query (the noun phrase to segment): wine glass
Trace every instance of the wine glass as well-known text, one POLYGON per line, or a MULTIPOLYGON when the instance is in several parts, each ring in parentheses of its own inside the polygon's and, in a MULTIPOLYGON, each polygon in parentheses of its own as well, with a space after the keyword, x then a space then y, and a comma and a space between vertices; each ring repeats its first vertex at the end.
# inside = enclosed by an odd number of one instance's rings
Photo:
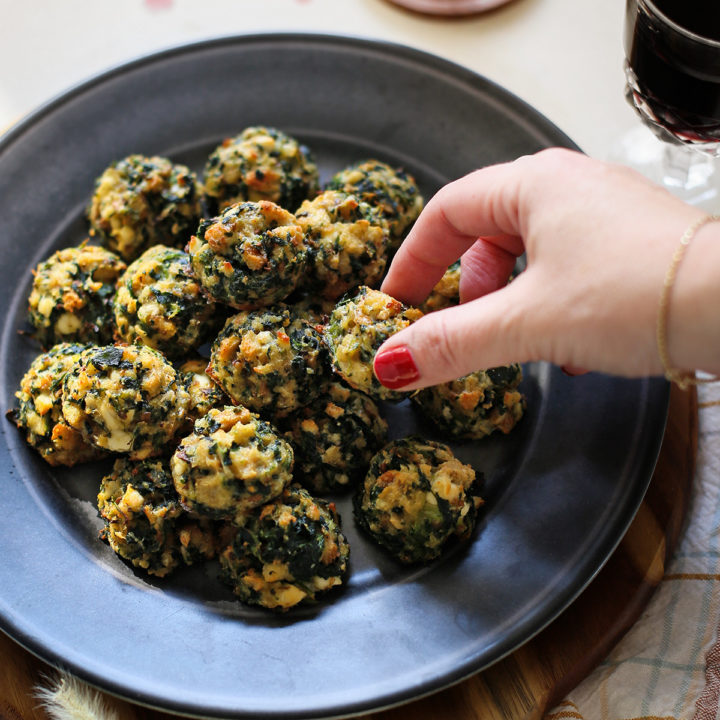
POLYGON ((716 212, 720 206, 720 173, 715 159, 720 155, 720 4, 715 0, 627 0, 624 43, 625 50, 626 98, 653 134, 647 133, 641 142, 638 131, 627 136, 615 158, 633 166, 686 201, 716 212))

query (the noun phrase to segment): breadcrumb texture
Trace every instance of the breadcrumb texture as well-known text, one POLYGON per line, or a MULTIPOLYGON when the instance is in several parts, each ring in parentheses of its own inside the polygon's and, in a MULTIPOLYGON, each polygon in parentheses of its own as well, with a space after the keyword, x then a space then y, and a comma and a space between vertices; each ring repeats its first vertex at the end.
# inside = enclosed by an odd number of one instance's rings
POLYGON ((111 164, 95 182, 95 189, 87 213, 92 235, 101 238, 107 247, 129 262, 135 259, 146 249, 157 244, 181 247, 188 241, 201 215, 201 203, 195 174, 182 164, 175 164, 166 157, 133 154, 111 164))
POLYGON ((335 307, 324 330, 324 336, 330 351, 334 369, 348 384, 378 400, 400 400, 407 397, 407 393, 388 389, 379 383, 373 372, 373 361, 375 354, 385 340, 419 319, 423 315, 420 310, 407 306, 383 292, 362 285, 355 295, 343 298, 335 307))
POLYGON ((81 433, 86 442, 100 448, 119 453, 129 453, 135 460, 163 454, 169 442, 183 423, 189 403, 189 397, 182 385, 173 366, 157 351, 142 345, 112 345, 87 348, 63 380, 62 412, 68 424, 81 433))
POLYGON ((299 482, 310 490, 321 494, 346 490, 354 486, 366 474, 372 456, 387 442, 388 426, 377 405, 370 397, 339 382, 333 382, 317 400, 288 417, 286 424, 286 436, 295 450, 295 475, 299 482))
POLYGON ((209 296, 215 300, 239 309, 250 309, 266 306, 283 299, 295 289, 306 268, 307 250, 304 231, 293 214, 273 202, 262 200, 257 202, 244 202, 229 206, 218 217, 203 221, 187 246, 194 273, 209 296))
POLYGON ((340 519, 333 504, 312 497, 307 491, 295 484, 285 489, 279 498, 253 511, 238 530, 235 541, 220 554, 221 578, 243 602, 285 612, 300 603, 312 603, 320 595, 343 583, 347 570, 349 547, 340 527, 340 519))
POLYGON ((125 456, 116 460, 110 473, 102 479, 97 499, 99 512, 106 524, 101 535, 115 552, 133 565, 159 577, 166 576, 181 563, 180 546, 177 528, 177 522, 182 512, 167 461, 155 460, 132 461, 125 456))
POLYGON ((391 251, 395 251, 402 241, 406 232, 423 209, 424 201, 414 177, 402 168, 395 168, 384 162, 374 159, 369 159, 351 165, 336 174, 328 184, 327 189, 339 190, 353 194, 379 212, 388 229, 391 251))
POLYGON ((207 414, 209 410, 215 408, 219 409, 228 404, 228 398, 222 390, 206 373, 207 365, 207 360, 198 357, 184 360, 177 368, 181 381, 190 398, 188 407, 187 416, 191 423, 207 414))
POLYGON ((287 306, 277 305, 267 309, 241 312, 228 319, 212 346, 208 373, 235 402, 270 418, 277 418, 313 402, 322 391, 329 379, 329 366, 328 353, 319 331, 287 306))
POLYGON ((310 248, 308 270, 302 286, 328 299, 336 299, 352 288, 362 285, 374 285, 382 278, 387 262, 388 232, 381 224, 380 216, 367 203, 359 201, 355 196, 339 191, 327 190, 311 200, 306 200, 296 212, 297 219, 305 234, 310 248))
POLYGON ((428 562, 439 557, 450 538, 467 540, 474 529, 479 508, 483 502, 480 496, 480 478, 471 466, 460 463, 447 445, 414 436, 390 442, 372 459, 369 470, 354 499, 354 513, 359 526, 369 534, 371 538, 403 563, 417 563, 428 562))
POLYGON ((114 329, 112 305, 116 282, 127 266, 117 255, 98 246, 84 243, 78 247, 66 248, 57 251, 34 269, 32 289, 28 301, 29 319, 35 330, 35 337, 45 349, 61 342, 87 343, 100 344, 112 341, 114 329))
POLYGON ((118 338, 127 343, 141 343, 160 351, 168 357, 178 357, 186 355, 205 341, 217 327, 215 322, 216 310, 214 303, 210 302, 202 291, 201 285, 192 273, 189 255, 181 250, 159 245, 150 248, 131 264, 120 278, 113 306, 118 338))
POLYGON ((61 343, 35 358, 21 381, 19 390, 15 394, 17 401, 17 410, 12 414, 17 426, 24 433, 27 443, 36 449, 40 455, 48 464, 69 466, 98 459, 104 455, 103 451, 85 442, 80 432, 69 425, 62 414, 62 393, 64 377, 74 366, 87 346, 69 343, 61 343))
POLYGON ((264 126, 252 126, 245 129, 238 135, 224 140, 210 155, 204 168, 204 184, 205 200, 210 212, 215 213, 237 202, 269 200, 293 211, 307 198, 315 194, 319 188, 318 169, 310 150, 293 137, 275 128, 264 126))
POLYGON ((459 304, 459 292, 461 268, 461 262, 458 260, 449 267, 438 282, 433 288, 423 304, 420 305, 420 309, 426 314, 432 312, 454 306, 459 304))
POLYGON ((202 418, 196 421, 193 433, 182 440, 171 458, 171 466, 174 484, 184 507, 204 516, 241 522, 248 511, 278 496, 291 481, 294 456, 291 446, 276 432, 275 428, 244 407, 228 406, 222 409, 212 409, 202 418))
POLYGON ((475 372, 449 382, 426 388, 413 395, 412 400, 420 409, 425 416, 447 435, 460 438, 482 438, 496 431, 506 434, 512 430, 523 416, 527 401, 518 388, 523 376, 521 365, 514 364, 475 372))

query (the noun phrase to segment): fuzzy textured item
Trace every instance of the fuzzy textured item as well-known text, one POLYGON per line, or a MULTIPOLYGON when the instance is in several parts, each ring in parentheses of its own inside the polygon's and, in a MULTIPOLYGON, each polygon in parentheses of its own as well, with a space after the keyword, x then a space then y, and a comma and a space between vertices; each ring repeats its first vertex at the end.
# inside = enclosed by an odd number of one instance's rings
POLYGON ((47 678, 47 684, 36 688, 35 696, 51 720, 120 720, 118 713, 107 705, 104 698, 98 691, 79 680, 65 673, 60 672, 53 678, 47 678))

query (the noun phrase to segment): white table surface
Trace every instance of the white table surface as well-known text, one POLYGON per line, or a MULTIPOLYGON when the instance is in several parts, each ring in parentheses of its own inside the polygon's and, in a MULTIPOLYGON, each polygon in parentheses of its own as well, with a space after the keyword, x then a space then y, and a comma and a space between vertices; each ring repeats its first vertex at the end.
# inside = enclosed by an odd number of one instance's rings
POLYGON ((444 57, 488 77, 524 99, 550 119, 590 155, 605 159, 616 140, 638 122, 623 98, 622 39, 624 0, 514 0, 496 10, 465 18, 446 19, 414 14, 382 0, 114 0, 0 0, 0 132, 52 97, 91 76, 133 58, 190 41, 222 35, 263 32, 315 32, 359 36, 412 46, 444 57))

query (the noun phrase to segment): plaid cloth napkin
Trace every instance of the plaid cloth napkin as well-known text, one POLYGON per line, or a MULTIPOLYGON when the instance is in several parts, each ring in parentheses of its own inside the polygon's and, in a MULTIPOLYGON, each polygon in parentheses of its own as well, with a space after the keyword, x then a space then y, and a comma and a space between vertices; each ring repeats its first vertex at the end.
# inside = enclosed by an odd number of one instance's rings
POLYGON ((697 467, 691 495, 686 528, 664 577, 642 616, 601 665, 559 705, 546 715, 545 720, 565 718, 588 720, 720 720, 720 642, 718 635, 720 620, 720 382, 698 386, 699 426, 697 467))

